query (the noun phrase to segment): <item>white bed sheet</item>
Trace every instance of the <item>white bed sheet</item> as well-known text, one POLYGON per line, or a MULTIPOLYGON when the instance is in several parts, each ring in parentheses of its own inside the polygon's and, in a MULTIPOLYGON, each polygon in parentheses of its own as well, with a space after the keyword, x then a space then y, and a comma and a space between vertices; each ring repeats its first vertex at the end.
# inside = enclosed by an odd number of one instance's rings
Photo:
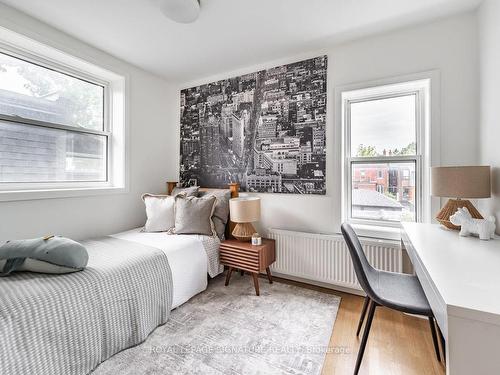
POLYGON ((206 289, 208 284, 207 279, 207 271, 208 263, 207 254, 204 248, 202 241, 194 236, 184 235, 168 235, 165 233, 149 233, 141 232, 141 228, 136 228, 131 230, 111 235, 113 237, 139 243, 160 249, 167 255, 172 273, 173 291, 173 301, 172 308, 176 308, 190 299, 190 298, 206 289))

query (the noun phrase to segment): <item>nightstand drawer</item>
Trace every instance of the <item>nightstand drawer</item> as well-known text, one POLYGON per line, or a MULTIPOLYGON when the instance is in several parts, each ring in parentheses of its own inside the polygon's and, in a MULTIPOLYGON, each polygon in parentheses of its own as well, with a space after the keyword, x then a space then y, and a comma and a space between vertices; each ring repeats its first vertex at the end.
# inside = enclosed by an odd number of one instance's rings
POLYGON ((239 261, 240 260, 236 261, 232 259, 222 258, 220 259, 221 263, 227 266, 250 272, 260 272, 258 264, 251 264, 239 261))
POLYGON ((259 259, 258 254, 250 254, 232 251, 234 249, 228 250, 221 249, 220 254, 220 262, 226 265, 244 269, 250 271, 259 272, 259 259))
POLYGON ((246 250, 231 248, 221 247, 220 250, 220 254, 223 255, 233 256, 239 258, 247 260, 250 260, 258 262, 259 258, 259 253, 251 252, 246 251, 246 250))
POLYGON ((258 258, 254 259, 249 258, 245 258, 235 254, 225 253, 221 253, 220 256, 221 262, 225 260, 229 260, 243 263, 258 267, 260 263, 258 258))

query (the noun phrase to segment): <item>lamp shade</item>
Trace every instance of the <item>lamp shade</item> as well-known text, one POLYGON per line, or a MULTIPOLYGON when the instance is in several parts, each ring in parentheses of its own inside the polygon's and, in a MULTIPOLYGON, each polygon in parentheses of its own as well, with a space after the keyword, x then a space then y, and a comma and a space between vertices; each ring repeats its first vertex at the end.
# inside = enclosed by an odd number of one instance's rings
POLYGON ((249 223, 257 221, 260 219, 260 198, 256 197, 239 197, 230 199, 230 218, 232 222, 239 223, 249 223))
POLYGON ((490 170, 490 166, 458 166, 454 167, 431 167, 431 196, 454 198, 489 198, 491 195, 490 170))

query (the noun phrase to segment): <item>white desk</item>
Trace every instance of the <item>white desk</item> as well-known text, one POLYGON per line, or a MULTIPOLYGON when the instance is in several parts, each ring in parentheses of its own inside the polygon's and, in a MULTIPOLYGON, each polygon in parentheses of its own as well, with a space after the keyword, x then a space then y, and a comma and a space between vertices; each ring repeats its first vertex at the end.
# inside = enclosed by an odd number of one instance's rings
POLYGON ((500 240, 482 241, 475 237, 460 237, 457 231, 452 231, 435 224, 403 223, 401 233, 403 246, 407 251, 446 341, 447 375, 491 375, 500 374, 500 240))

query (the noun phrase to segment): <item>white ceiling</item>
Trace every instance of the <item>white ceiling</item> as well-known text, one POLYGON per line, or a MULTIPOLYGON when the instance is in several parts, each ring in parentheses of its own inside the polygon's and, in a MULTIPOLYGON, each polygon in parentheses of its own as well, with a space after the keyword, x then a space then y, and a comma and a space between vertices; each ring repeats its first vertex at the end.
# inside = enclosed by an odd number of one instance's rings
POLYGON ((424 22, 475 8, 482 0, 201 0, 201 13, 199 19, 191 24, 178 24, 164 17, 158 7, 159 0, 0 0, 4 3, 18 9, 102 50, 173 81, 186 82, 207 76, 325 47, 331 44, 400 27, 424 22))

